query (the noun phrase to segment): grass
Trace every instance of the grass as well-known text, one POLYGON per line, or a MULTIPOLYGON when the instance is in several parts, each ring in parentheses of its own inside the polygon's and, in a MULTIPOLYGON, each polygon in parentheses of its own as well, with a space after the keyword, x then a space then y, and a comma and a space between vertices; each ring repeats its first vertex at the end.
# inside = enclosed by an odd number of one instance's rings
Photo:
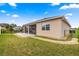
POLYGON ((1 35, 0 36, 0 55, 3 56, 78 56, 79 55, 78 51, 79 53, 79 45, 69 45, 57 44, 43 41, 39 40, 29 37, 24 38, 16 37, 15 35, 11 34, 9 35, 3 34, 1 35))

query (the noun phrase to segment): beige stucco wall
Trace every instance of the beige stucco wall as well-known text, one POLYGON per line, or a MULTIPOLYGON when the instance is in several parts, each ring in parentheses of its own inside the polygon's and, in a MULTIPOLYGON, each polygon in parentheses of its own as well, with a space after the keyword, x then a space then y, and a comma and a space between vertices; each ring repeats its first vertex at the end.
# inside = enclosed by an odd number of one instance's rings
POLYGON ((69 24, 66 24, 63 20, 62 22, 62 35, 65 36, 69 35, 70 33, 69 34, 70 26, 67 25, 69 24))
POLYGON ((36 24, 36 35, 48 37, 53 38, 61 39, 62 37, 62 28, 61 24, 62 26, 61 22, 62 24, 61 19, 58 20, 55 20, 47 21, 39 23, 36 24), (45 24, 50 24, 50 30, 44 31, 46 30, 42 30, 42 25, 45 24))

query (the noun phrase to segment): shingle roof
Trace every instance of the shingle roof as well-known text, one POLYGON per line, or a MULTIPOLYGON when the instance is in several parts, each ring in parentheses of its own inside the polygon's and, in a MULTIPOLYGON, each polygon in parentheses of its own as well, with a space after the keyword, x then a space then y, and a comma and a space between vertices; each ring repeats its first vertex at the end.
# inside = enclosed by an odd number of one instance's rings
POLYGON ((70 26, 71 26, 67 20, 66 20, 65 16, 53 16, 55 17, 50 17, 41 19, 30 23, 24 25, 28 25, 35 24, 41 22, 52 20, 64 18, 64 21, 70 26))

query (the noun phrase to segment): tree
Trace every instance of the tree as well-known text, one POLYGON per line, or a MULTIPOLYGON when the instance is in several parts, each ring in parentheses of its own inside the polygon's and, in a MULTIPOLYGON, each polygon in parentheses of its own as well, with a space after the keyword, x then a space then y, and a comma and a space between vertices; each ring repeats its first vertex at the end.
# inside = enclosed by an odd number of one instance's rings
POLYGON ((15 24, 9 24, 9 30, 10 32, 14 32, 14 29, 12 29, 18 26, 15 24))
POLYGON ((10 26, 13 28, 18 26, 15 24, 10 24, 10 26))
POLYGON ((8 28, 9 26, 9 24, 5 23, 0 23, 0 26, 3 27, 8 28))
POLYGON ((79 26, 76 30, 76 36, 78 39, 78 43, 79 41, 79 26))
POLYGON ((2 33, 9 33, 14 32, 13 28, 18 26, 15 24, 10 24, 4 23, 0 23, 0 25, 3 29, 2 28, 2 33))
POLYGON ((22 31, 22 27, 21 26, 17 26, 12 29, 16 32, 21 32, 22 31))

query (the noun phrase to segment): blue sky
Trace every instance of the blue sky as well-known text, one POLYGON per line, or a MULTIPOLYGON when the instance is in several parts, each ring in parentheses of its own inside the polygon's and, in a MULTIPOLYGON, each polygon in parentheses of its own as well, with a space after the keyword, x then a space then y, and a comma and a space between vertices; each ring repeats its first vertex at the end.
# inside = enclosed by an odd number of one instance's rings
POLYGON ((61 3, 57 4, 49 3, 20 3, 12 4, 4 3, 0 3, 0 23, 14 23, 18 25, 21 25, 34 21, 44 18, 56 16, 60 16, 65 15, 65 16, 68 20, 72 27, 78 27, 79 25, 79 4, 77 3, 72 4, 74 3, 61 3))

